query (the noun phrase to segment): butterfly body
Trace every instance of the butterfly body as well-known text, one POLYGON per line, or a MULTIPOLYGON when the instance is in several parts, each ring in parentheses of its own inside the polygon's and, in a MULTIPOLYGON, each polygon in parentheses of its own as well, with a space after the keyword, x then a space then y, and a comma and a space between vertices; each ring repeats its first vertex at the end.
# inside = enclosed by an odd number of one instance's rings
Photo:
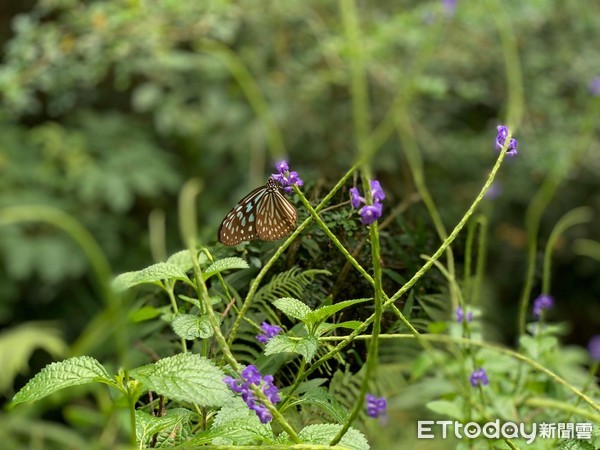
POLYGON ((268 241, 281 239, 293 231, 297 218, 297 213, 294 207, 283 195, 280 187, 276 180, 270 177, 265 185, 253 190, 242 199, 238 203, 224 218, 219 228, 218 235, 219 241, 225 245, 233 246, 245 241, 259 239, 268 241))

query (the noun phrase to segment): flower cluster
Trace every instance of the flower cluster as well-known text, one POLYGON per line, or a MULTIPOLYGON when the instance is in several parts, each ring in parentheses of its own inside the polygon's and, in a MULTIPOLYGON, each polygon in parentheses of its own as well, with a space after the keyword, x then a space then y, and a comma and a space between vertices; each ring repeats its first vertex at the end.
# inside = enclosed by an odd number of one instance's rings
POLYGON ((283 187, 284 191, 289 194, 293 191, 292 187, 293 185, 302 186, 304 183, 296 171, 289 171, 289 167, 287 161, 281 161, 277 163, 276 162, 275 166, 278 172, 277 174, 272 174, 272 178, 279 182, 283 187))
POLYGON ((268 340, 278 335, 282 330, 282 328, 276 325, 271 325, 266 322, 262 322, 261 327, 262 333, 256 336, 256 338, 260 343, 267 344, 268 340))
POLYGON ((274 378, 270 375, 262 376, 256 366, 250 364, 241 372, 242 379, 235 379, 229 376, 224 378, 223 380, 233 392, 241 394, 242 398, 247 405, 249 409, 254 410, 262 424, 272 421, 272 416, 266 407, 258 402, 251 389, 251 385, 261 386, 261 390, 273 405, 281 400, 277 387, 273 384, 274 378))
POLYGON ((540 319, 544 310, 551 309, 554 305, 554 298, 549 295, 545 294, 541 294, 534 300, 533 305, 533 313, 536 318, 540 319))
POLYGON ((351 204, 353 208, 359 208, 362 204, 366 204, 358 211, 361 216, 361 221, 363 224, 370 225, 382 216, 382 202, 385 198, 385 194, 378 180, 371 180, 370 183, 371 192, 373 200, 373 205, 367 205, 367 201, 362 197, 356 187, 350 189, 351 204))
POLYGON ((459 305, 456 310, 456 319, 458 323, 469 322, 471 322, 473 318, 473 313, 472 311, 468 311, 466 315, 466 317, 463 308, 459 305))
MULTIPOLYGON (((500 124, 497 128, 497 134, 495 146, 498 151, 502 150, 505 144, 506 138, 508 137, 509 131, 508 127, 500 124)), ((509 156, 515 156, 517 153, 517 147, 518 143, 516 139, 511 138, 508 146, 506 154, 509 156)))
POLYGON ((588 344, 588 348, 591 356, 593 360, 600 361, 600 335, 594 335, 590 340, 588 344))
POLYGON ((599 76, 590 81, 589 86, 589 90, 591 95, 594 96, 600 96, 600 76, 599 76))
POLYGON ((481 368, 474 370, 470 376, 469 380, 472 387, 483 386, 488 385, 489 383, 486 371, 482 368, 481 368))
POLYGON ((367 415, 373 418, 377 418, 386 414, 387 405, 387 401, 384 397, 378 398, 371 394, 367 394, 365 398, 366 400, 366 405, 367 415))

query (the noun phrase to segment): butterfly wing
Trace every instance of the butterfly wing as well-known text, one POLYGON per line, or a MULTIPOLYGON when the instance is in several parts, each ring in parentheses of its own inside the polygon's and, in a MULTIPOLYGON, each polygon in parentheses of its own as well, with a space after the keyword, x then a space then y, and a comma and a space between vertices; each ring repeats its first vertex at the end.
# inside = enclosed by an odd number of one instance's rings
POLYGON ((234 246, 242 242, 259 238, 257 231, 256 221, 257 217, 257 206, 267 193, 267 185, 255 189, 248 194, 242 199, 238 203, 224 218, 218 230, 218 238, 221 243, 228 246, 234 246))
POLYGON ((297 212, 293 205, 282 195, 277 187, 269 189, 262 201, 258 203, 256 225, 256 233, 260 239, 267 241, 280 239, 290 234, 294 229, 297 218, 297 212))

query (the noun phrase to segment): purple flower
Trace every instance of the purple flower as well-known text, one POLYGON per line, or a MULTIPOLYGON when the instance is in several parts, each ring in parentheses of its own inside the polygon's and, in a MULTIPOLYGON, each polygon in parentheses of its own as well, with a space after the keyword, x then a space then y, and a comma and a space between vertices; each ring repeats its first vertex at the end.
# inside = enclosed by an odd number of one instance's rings
POLYGON ((384 397, 378 398, 371 394, 367 394, 365 397, 366 401, 366 405, 367 415, 373 418, 377 418, 386 414, 387 405, 387 401, 384 397))
POLYGON ((261 329, 263 333, 256 336, 256 338, 259 342, 264 344, 270 339, 279 334, 282 330, 282 328, 276 325, 271 325, 264 321, 261 325, 261 329))
POLYGON ((600 335, 594 335, 590 340, 588 344, 588 348, 591 356, 593 360, 600 361, 600 335))
POLYGON ((373 205, 368 205, 364 197, 360 196, 360 193, 356 187, 350 188, 350 201, 353 208, 359 208, 363 204, 365 205, 358 211, 361 217, 361 221, 363 224, 370 225, 380 218, 382 214, 382 202, 385 198, 385 194, 378 180, 371 180, 370 183, 371 195, 373 199, 373 205))
POLYGON ((458 323, 464 323, 466 318, 466 322, 471 322, 473 318, 473 312, 471 311, 467 312, 466 317, 465 316, 463 308, 459 305, 456 310, 456 319, 458 323))
POLYGON ((301 186, 304 184, 303 180, 299 177, 298 172, 294 171, 289 172, 289 167, 287 161, 279 161, 275 166, 278 172, 277 174, 272 174, 271 177, 281 184, 284 191, 289 194, 293 192, 292 185, 301 186))
POLYGON ((533 313, 536 318, 540 319, 544 310, 551 309, 554 305, 554 298, 549 295, 545 294, 541 294, 534 300, 533 305, 533 313))
POLYGON ((445 17, 450 17, 454 15, 456 8, 457 4, 457 0, 442 0, 442 6, 444 13, 445 17))
POLYGON ((380 202, 384 200, 385 198, 385 194, 378 180, 372 180, 370 181, 370 185, 372 196, 374 202, 380 202))
POLYGON ((364 224, 369 225, 373 223, 382 216, 382 204, 375 204, 371 206, 365 206, 358 211, 361 216, 361 222, 364 224))
POLYGON ((281 161, 276 163, 275 166, 279 174, 283 174, 288 171, 289 171, 289 167, 287 161, 283 160, 281 161))
MULTIPOLYGON (((499 125, 497 128, 497 134, 495 146, 498 151, 501 151, 505 144, 507 138, 509 134, 509 130, 507 126, 499 125)), ((509 156, 514 156, 518 153, 516 149, 518 144, 518 140, 511 138, 508 146, 506 154, 509 156)))
POLYGON ((272 404, 279 402, 281 398, 278 392, 278 388, 274 385, 274 379, 272 375, 267 375, 262 377, 255 365, 249 365, 241 372, 242 379, 237 379, 227 376, 223 380, 230 388, 233 392, 241 394, 242 399, 250 409, 256 413, 262 423, 267 423, 272 420, 272 416, 265 405, 259 403, 250 386, 255 385, 260 386, 262 391, 272 404))
POLYGON ((365 199, 362 197, 360 195, 358 188, 354 187, 350 189, 351 200, 351 204, 353 208, 358 208, 361 204, 362 203, 366 203, 365 199))
POLYGON ((470 376, 469 380, 472 387, 476 387, 480 385, 484 386, 489 384, 488 378, 485 369, 481 368, 474 370, 470 376))
POLYGON ((589 91, 592 96, 600 96, 600 76, 599 76, 595 78, 589 83, 589 91))
POLYGON ((261 379, 261 375, 257 368, 253 365, 249 365, 244 369, 243 370, 241 374, 243 379, 247 381, 250 384, 254 384, 258 385, 260 383, 261 379))
POLYGON ((261 423, 265 424, 271 421, 272 420, 272 416, 268 409, 262 405, 257 405, 257 406, 254 410, 258 417, 261 422, 261 423))

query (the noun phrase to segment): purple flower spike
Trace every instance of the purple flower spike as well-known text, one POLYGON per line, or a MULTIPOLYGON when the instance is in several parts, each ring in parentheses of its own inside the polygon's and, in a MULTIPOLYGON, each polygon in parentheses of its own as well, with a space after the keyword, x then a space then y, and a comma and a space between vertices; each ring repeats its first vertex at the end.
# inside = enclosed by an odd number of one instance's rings
POLYGON ((386 414, 387 405, 387 401, 384 397, 378 398, 371 394, 368 394, 365 396, 366 404, 367 415, 373 418, 377 418, 386 414))
POLYGON ((482 368, 473 371, 471 375, 469 380, 472 387, 483 386, 488 385, 489 383, 486 371, 482 368))
POLYGON ((285 193, 289 194, 293 192, 292 185, 301 186, 304 184, 303 180, 299 177, 298 172, 294 171, 289 172, 289 167, 286 161, 280 161, 275 166, 278 172, 277 174, 272 174, 271 177, 279 183, 282 187, 285 193))
MULTIPOLYGON (((267 407, 258 401, 250 387, 250 385, 260 386, 262 391, 273 405, 281 400, 278 389, 274 384, 274 379, 272 375, 267 375, 262 377, 255 365, 248 365, 242 372, 242 379, 235 379, 231 377, 226 377, 222 380, 236 393, 241 394, 241 398, 245 402, 249 409, 255 411, 259 419, 263 423, 267 423, 272 420, 272 416, 267 407)), ((272 326, 263 321, 268 327, 269 331, 273 332, 273 328, 281 329, 276 326, 272 326)))
POLYGON ((595 78, 589 83, 589 91, 592 96, 600 96, 600 76, 595 78))
POLYGON ((533 303, 533 315, 539 320, 542 316, 543 311, 551 309, 554 305, 554 298, 546 294, 542 294, 536 298, 533 303))
POLYGON ((369 225, 373 223, 382 216, 382 204, 375 204, 372 206, 365 206, 358 211, 361 216, 361 222, 364 224, 369 225))
POLYGON ((456 321, 459 323, 467 322, 471 322, 473 318, 473 312, 471 311, 467 312, 466 316, 465 316, 463 308, 459 305, 456 310, 456 321))
MULTIPOLYGON (((501 151, 505 144, 507 138, 509 134, 509 130, 507 126, 499 125, 497 128, 497 134, 495 146, 498 151, 501 151)), ((511 157, 517 155, 517 149, 518 141, 512 137, 508 145, 506 154, 511 157)))
POLYGON ((373 205, 368 205, 364 197, 360 196, 359 190, 355 187, 350 189, 350 202, 353 208, 359 208, 363 204, 365 205, 358 212, 361 217, 361 221, 363 224, 370 225, 380 218, 382 214, 382 202, 385 198, 385 194, 378 180, 371 180, 370 183, 371 194, 373 199, 373 205))
POLYGON ((452 17, 455 13, 456 8, 457 4, 457 0, 442 0, 442 6, 444 13, 445 17, 452 17))
POLYGON ((590 340, 588 346, 589 351, 591 356, 593 360, 600 361, 600 335, 594 335, 590 340))
POLYGON ((270 339, 278 335, 282 330, 282 328, 276 325, 271 325, 264 321, 261 325, 261 329, 263 333, 256 336, 256 338, 259 342, 264 344, 270 339))

